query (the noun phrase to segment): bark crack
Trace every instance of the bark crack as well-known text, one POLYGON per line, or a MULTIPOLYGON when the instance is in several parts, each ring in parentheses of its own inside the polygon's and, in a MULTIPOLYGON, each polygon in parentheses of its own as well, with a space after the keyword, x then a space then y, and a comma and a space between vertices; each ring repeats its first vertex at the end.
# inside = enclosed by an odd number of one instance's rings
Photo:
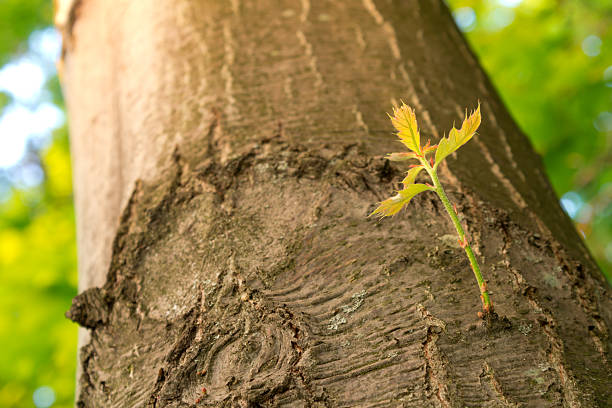
POLYGON ((373 0, 363 0, 363 4, 365 8, 368 12, 374 19, 377 24, 381 26, 384 32, 390 49, 393 57, 396 60, 401 60, 401 54, 395 30, 391 24, 385 20, 381 13, 378 10, 373 0))
POLYGON ((529 284, 525 278, 517 269, 512 267, 508 255, 508 249, 511 245, 512 239, 506 223, 501 223, 504 234, 504 246, 502 250, 504 257, 503 262, 505 266, 512 274, 519 292, 525 297, 535 314, 540 316, 538 322, 548 341, 549 347, 547 351, 547 357, 549 362, 557 373, 561 386, 560 397, 568 406, 578 408, 583 406, 580 400, 574 377, 566 366, 564 355, 564 345, 562 339, 555 330, 556 322, 551 312, 543 305, 539 301, 537 295, 537 289, 529 284))
POLYGON ((463 406, 456 400, 456 396, 451 396, 449 390, 449 386, 453 386, 452 381, 446 369, 447 361, 437 344, 440 335, 446 328, 446 324, 441 320, 433 316, 429 312, 422 304, 418 304, 417 309, 421 318, 426 323, 426 337, 423 343, 423 354, 425 361, 425 377, 427 384, 427 389, 430 395, 435 395, 435 397, 444 408, 453 408, 459 406, 463 406))
POLYGON ((232 34, 231 23, 229 20, 225 20, 223 24, 224 55, 223 64, 221 70, 221 76, 224 81, 224 89, 227 102, 225 113, 230 120, 235 118, 239 114, 233 86, 234 80, 232 70, 235 59, 235 52, 232 34))
POLYGON ((314 55, 312 45, 307 39, 303 31, 299 30, 295 33, 300 43, 305 50, 305 54, 308 60, 308 64, 313 75, 315 79, 315 85, 316 89, 321 89, 324 83, 323 78, 318 68, 317 57, 314 55))
POLYGON ((482 381, 486 376, 490 385, 494 391, 498 400, 503 403, 505 408, 520 408, 523 406, 510 400, 508 396, 504 393, 503 388, 501 384, 497 378, 494 371, 486 360, 483 365, 483 369, 479 377, 480 384, 483 385, 482 381))

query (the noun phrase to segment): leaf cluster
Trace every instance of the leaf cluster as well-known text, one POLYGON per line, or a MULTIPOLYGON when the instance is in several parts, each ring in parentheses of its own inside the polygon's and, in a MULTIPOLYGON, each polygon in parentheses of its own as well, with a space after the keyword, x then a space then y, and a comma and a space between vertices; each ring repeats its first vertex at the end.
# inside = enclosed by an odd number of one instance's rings
POLYGON ((401 143, 410 151, 391 153, 385 157, 391 161, 398 161, 417 160, 419 164, 412 165, 402 182, 404 188, 399 190, 395 196, 381 202, 377 208, 369 215, 379 215, 381 218, 397 214, 414 197, 423 191, 435 191, 436 187, 429 184, 414 183, 421 170, 426 170, 431 178, 435 180, 437 167, 443 160, 470 140, 475 134, 481 122, 480 104, 469 116, 467 114, 459 130, 453 126, 448 136, 441 139, 438 145, 431 146, 429 141, 423 146, 421 145, 420 134, 414 109, 402 102, 402 106, 393 108, 393 116, 389 115, 392 123, 397 131, 397 135, 401 143))

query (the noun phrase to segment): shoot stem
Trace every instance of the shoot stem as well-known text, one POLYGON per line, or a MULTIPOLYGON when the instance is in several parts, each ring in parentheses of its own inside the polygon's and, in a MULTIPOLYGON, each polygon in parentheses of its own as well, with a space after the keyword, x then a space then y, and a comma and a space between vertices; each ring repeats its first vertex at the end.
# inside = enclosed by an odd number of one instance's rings
POLYGON ((421 163, 427 171, 433 182, 435 191, 438 195, 451 219, 456 229, 459 239, 460 244, 464 249, 468 258, 479 287, 484 311, 488 313, 493 311, 493 308, 491 300, 487 290, 486 283, 483 278, 477 261, 461 224, 456 213, 453 208, 437 176, 437 163, 432 168, 425 158, 419 158, 421 163))

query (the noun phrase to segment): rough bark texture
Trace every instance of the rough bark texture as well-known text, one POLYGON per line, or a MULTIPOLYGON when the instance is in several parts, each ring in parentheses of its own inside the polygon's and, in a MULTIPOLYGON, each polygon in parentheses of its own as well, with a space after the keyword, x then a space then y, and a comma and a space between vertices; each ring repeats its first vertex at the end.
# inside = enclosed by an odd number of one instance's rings
POLYGON ((550 188, 538 158, 501 103, 441 1, 339 0, 218 1, 210 0, 117 1, 87 0, 76 2, 63 27, 65 37, 64 84, 70 114, 77 204, 81 290, 68 316, 90 329, 91 337, 81 350, 79 407, 191 407, 195 406, 290 407, 602 407, 611 406, 610 326, 612 319, 610 292, 550 188), (383 160, 382 155, 398 148, 385 113, 400 97, 416 108, 424 137, 436 142, 453 121, 461 120, 465 106, 481 101, 484 121, 479 136, 444 166, 441 177, 462 215, 499 314, 507 319, 487 328, 476 317, 480 302, 474 278, 441 205, 433 194, 420 194, 402 214, 380 222, 366 217, 378 202, 393 192, 405 169, 383 160))

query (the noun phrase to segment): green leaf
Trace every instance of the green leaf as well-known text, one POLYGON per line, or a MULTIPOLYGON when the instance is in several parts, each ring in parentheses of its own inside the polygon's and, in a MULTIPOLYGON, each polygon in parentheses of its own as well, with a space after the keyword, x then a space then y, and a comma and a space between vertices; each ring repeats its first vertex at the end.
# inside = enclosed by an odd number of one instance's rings
POLYGON ((417 158, 415 153, 411 152, 400 152, 398 153, 392 153, 388 154, 385 158, 388 160, 397 162, 402 161, 404 161, 417 158))
POLYGON ((397 129, 400 140, 408 149, 420 154, 421 153, 420 142, 420 134, 418 128, 415 114, 413 109, 402 102, 402 106, 398 108, 396 107, 393 108, 393 117, 390 116, 393 126, 397 129))
POLYGON ((423 166, 418 166, 412 168, 408 171, 406 176, 402 182, 404 184, 405 188, 414 183, 415 180, 418 174, 423 170, 423 166))
POLYGON ((479 104, 476 110, 468 117, 464 120, 460 129, 458 131, 454 126, 451 130, 447 138, 442 138, 437 148, 435 158, 436 164, 439 163, 456 150, 472 138, 481 123, 480 104, 479 104))
POLYGON ((408 204, 413 197, 424 191, 433 190, 433 188, 424 184, 411 184, 402 190, 398 191, 397 195, 382 202, 380 204, 370 215, 371 216, 377 214, 382 218, 386 216, 390 216, 394 215, 400 211, 404 205, 408 204))

